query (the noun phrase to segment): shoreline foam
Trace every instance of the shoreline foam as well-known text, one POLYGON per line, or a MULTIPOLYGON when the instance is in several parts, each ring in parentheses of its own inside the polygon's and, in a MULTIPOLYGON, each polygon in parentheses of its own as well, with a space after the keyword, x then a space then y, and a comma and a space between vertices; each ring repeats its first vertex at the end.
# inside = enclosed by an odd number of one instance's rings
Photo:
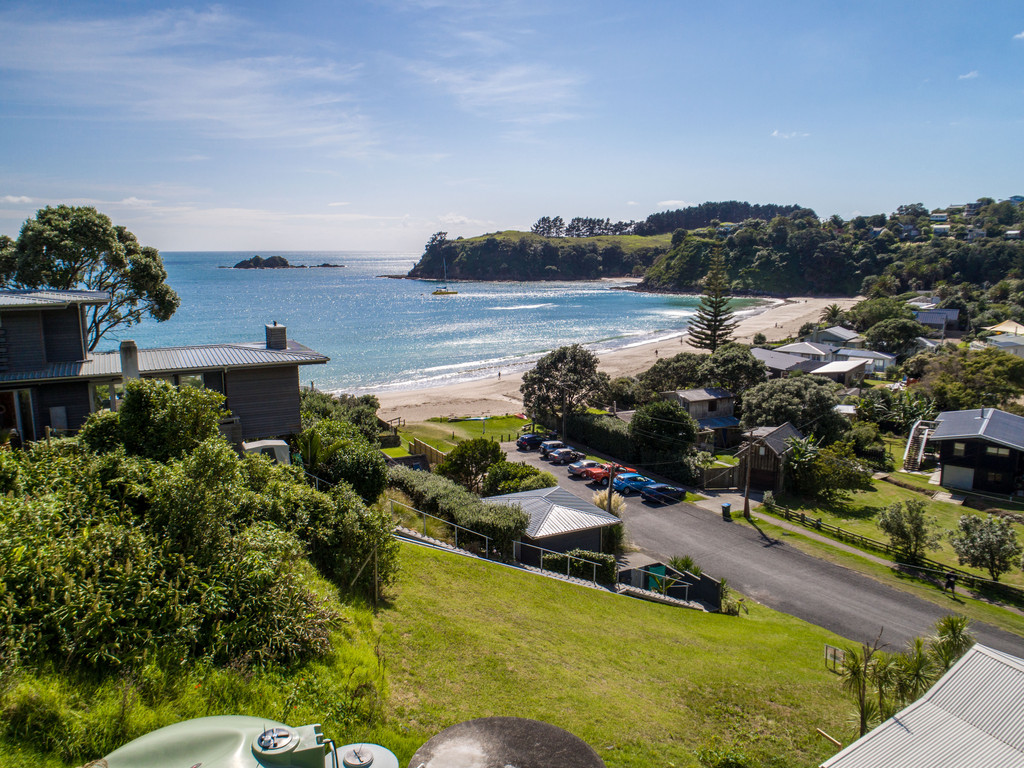
MULTIPOLYGON (((403 382, 359 390, 365 394, 375 394, 381 402, 380 416, 385 419, 400 417, 410 421, 422 421, 434 416, 488 416, 522 412, 522 402, 519 390, 524 372, 533 366, 533 362, 524 362, 521 366, 489 370, 475 378, 433 385, 412 387, 403 382)), ((845 309, 857 302, 858 298, 838 297, 796 297, 775 302, 741 318, 735 338, 748 344, 756 333, 762 332, 770 342, 793 336, 805 322, 817 322, 823 308, 834 303, 845 309)), ((599 369, 612 377, 634 375, 650 367, 660 357, 670 357, 682 351, 701 351, 686 343, 681 332, 665 340, 643 341, 598 353, 600 360, 599 369)))

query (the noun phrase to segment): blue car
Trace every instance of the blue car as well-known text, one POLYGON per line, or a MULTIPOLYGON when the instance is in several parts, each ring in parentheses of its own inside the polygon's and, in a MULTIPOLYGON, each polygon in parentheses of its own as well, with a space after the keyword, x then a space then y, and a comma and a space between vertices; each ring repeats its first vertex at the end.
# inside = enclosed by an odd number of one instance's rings
POLYGON ((647 477, 637 473, 624 473, 615 476, 613 482, 614 489, 624 494, 641 491, 645 487, 655 483, 655 481, 647 477))
POLYGON ((653 483, 640 489, 640 495, 646 501, 651 501, 661 503, 682 499, 687 491, 683 488, 663 483, 653 483))

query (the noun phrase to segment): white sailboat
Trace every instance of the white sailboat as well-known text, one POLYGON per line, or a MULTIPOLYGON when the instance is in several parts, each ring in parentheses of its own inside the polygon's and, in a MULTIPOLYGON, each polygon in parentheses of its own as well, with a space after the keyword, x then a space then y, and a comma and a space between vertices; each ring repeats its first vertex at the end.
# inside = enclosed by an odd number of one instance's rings
POLYGON ((431 295, 457 295, 458 291, 448 289, 447 282, 447 277, 446 260, 443 256, 444 280, 444 286, 433 291, 431 295))

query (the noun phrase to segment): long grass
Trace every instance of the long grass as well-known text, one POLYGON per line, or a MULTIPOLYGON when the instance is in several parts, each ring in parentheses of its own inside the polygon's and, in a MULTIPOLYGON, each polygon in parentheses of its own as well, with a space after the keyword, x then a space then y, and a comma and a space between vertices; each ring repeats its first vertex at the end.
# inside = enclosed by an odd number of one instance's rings
POLYGON ((642 602, 412 546, 402 547, 403 574, 391 604, 379 614, 386 627, 384 646, 388 655, 389 720, 425 737, 462 720, 486 716, 514 715, 545 720, 567 729, 594 746, 610 768, 649 766, 697 766, 695 750, 705 747, 734 747, 753 757, 752 766, 814 766, 837 750, 816 735, 815 727, 846 739, 848 704, 835 677, 822 664, 823 643, 843 643, 836 635, 754 604, 742 618, 700 613, 642 602))

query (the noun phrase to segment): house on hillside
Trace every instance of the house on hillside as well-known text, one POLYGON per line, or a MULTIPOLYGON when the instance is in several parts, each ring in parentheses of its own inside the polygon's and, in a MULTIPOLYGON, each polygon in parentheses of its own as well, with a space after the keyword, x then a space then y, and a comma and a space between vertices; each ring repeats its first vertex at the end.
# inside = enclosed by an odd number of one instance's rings
POLYGON ((935 308, 931 309, 914 311, 915 320, 919 323, 935 330, 943 331, 956 328, 959 320, 959 309, 955 308, 935 308))
POLYGON ((751 488, 762 490, 772 490, 775 494, 783 489, 785 460, 790 450, 787 440, 791 438, 801 439, 805 436, 788 421, 782 425, 758 427, 745 433, 746 442, 737 452, 736 456, 740 461, 739 478, 746 478, 749 464, 749 475, 751 488))
POLYGON ((922 766, 954 766, 958 768, 1024 767, 1024 731, 1021 727, 1020 703, 1024 698, 1024 660, 977 643, 918 699, 823 763, 820 768, 918 768, 922 766))
POLYGON ((855 331, 839 326, 834 326, 824 329, 816 329, 802 341, 821 344, 826 346, 844 348, 863 348, 865 344, 864 338, 855 331))
POLYGON ((839 360, 866 360, 866 372, 872 374, 884 374, 890 368, 896 364, 896 357, 885 353, 872 350, 862 349, 842 349, 837 351, 836 355, 839 360))
POLYGON ((133 341, 124 340, 116 352, 88 352, 86 340, 86 309, 109 303, 109 295, 100 291, 35 291, 0 291, 0 424, 26 440, 41 439, 47 427, 56 431, 76 430, 93 411, 106 407, 116 408, 125 380, 133 378, 163 378, 178 386, 206 387, 224 394, 231 416, 222 422, 221 429, 233 443, 283 436, 300 430, 298 366, 327 363, 327 357, 288 339, 285 325, 266 325, 264 342, 138 349, 133 341))
POLYGON ((659 393, 661 398, 677 403, 684 408, 691 417, 697 421, 701 432, 713 432, 713 442, 716 447, 729 447, 737 442, 740 430, 739 421, 734 414, 735 396, 727 389, 711 387, 659 393))
POLYGON ((838 348, 827 344, 808 342, 796 342, 777 347, 774 351, 781 353, 790 354, 809 360, 820 362, 830 362, 835 360, 835 354, 838 348))
POLYGON ((751 349, 751 354, 765 365, 769 378, 785 378, 795 371, 800 370, 800 365, 806 362, 806 358, 773 350, 755 347, 751 349))
POLYGON ((1002 334, 985 339, 987 345, 1016 356, 1024 357, 1024 335, 1012 334, 1002 334))
POLYGON ((941 412, 935 419, 936 425, 928 436, 928 444, 938 446, 941 471, 940 484, 945 487, 1004 494, 1014 494, 1024 489, 1024 417, 991 408, 941 412))
POLYGON ((868 359, 838 359, 830 362, 805 361, 799 368, 812 375, 824 377, 841 384, 845 387, 858 387, 862 384, 868 364, 868 359))
POLYGON ((605 532, 608 528, 621 522, 619 518, 559 487, 545 488, 489 497, 486 502, 517 506, 529 516, 529 523, 522 542, 515 542, 514 555, 517 560, 529 565, 539 565, 541 553, 539 548, 562 553, 575 549, 602 552, 605 541, 605 532))

